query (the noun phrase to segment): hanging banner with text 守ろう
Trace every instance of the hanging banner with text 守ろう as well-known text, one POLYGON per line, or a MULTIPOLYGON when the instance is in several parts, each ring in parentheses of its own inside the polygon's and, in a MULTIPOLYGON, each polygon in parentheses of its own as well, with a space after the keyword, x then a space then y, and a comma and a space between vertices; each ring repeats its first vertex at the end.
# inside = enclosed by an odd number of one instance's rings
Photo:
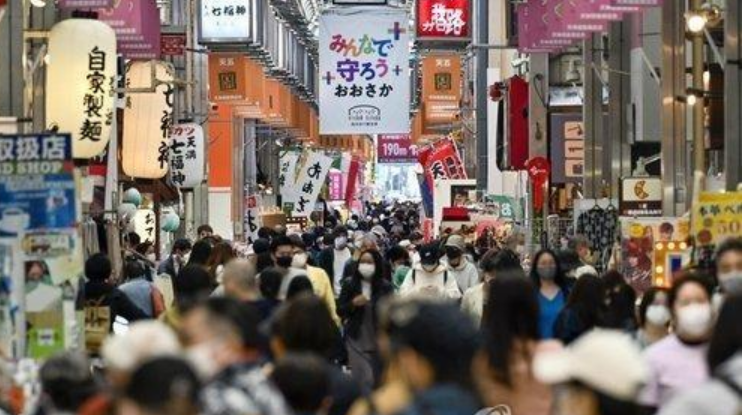
POLYGON ((363 134, 408 133, 410 129, 409 120, 410 93, 408 15, 405 11, 383 8, 346 8, 325 12, 320 19, 320 134, 363 134))

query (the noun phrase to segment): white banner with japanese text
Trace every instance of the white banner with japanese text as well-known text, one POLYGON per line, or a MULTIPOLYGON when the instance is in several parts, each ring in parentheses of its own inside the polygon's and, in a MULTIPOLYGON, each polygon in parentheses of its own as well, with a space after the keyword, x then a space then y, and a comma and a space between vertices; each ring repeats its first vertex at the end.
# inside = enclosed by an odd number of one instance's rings
POLYGON ((205 179, 204 146, 204 134, 203 129, 199 124, 193 123, 177 124, 171 128, 170 137, 170 149, 169 158, 171 179, 176 186, 180 188, 192 188, 197 186, 205 179))
POLYGON ((290 150, 279 153, 279 167, 278 190, 283 202, 291 202, 295 201, 297 195, 295 186, 296 180, 296 168, 300 153, 290 150))
POLYGON ((312 212, 320 192, 333 162, 333 158, 320 151, 313 151, 306 154, 305 161, 301 166, 295 186, 297 196, 293 203, 291 214, 292 217, 308 217, 312 212))
POLYGON ((324 12, 320 19, 319 59, 320 63, 320 134, 359 134, 408 133, 410 129, 409 118, 410 90, 408 15, 406 11, 387 8, 361 8, 349 7, 324 12))

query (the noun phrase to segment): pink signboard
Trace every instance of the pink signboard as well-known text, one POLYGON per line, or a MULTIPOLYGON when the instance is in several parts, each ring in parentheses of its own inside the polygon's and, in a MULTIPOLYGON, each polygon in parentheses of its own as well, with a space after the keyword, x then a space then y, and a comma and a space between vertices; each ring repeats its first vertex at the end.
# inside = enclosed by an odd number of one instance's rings
POLYGON ((57 0, 57 7, 61 9, 86 9, 107 8, 111 7, 113 3, 113 0, 57 0))
POLYGON ((406 134, 380 134, 377 139, 377 154, 379 163, 416 163, 418 155, 417 147, 411 141, 410 135, 406 134))
POLYGON ((343 180, 343 174, 339 171, 335 170, 331 170, 328 175, 329 200, 343 200, 344 198, 342 182, 343 180))
POLYGON ((126 58, 133 59, 159 59, 161 46, 160 39, 160 24, 159 11, 154 0, 120 0, 111 9, 101 9, 99 13, 99 19, 113 28, 117 36, 117 44, 118 52, 126 58))

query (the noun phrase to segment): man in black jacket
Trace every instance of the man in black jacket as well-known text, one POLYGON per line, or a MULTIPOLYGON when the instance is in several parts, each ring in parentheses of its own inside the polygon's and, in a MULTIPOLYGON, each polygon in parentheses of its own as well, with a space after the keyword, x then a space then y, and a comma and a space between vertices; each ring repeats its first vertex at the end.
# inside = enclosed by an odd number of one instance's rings
POLYGON ((171 252, 171 255, 159 265, 157 270, 158 274, 167 274, 174 279, 182 267, 187 263, 187 259, 192 247, 191 242, 187 239, 179 239, 174 242, 171 252))
POLYGON ((131 302, 121 291, 108 281, 111 275, 111 263, 109 259, 105 254, 98 253, 91 256, 85 263, 85 274, 87 278, 84 289, 84 294, 85 304, 93 303, 101 307, 110 307, 111 326, 117 315, 131 322, 148 318, 148 315, 131 302))

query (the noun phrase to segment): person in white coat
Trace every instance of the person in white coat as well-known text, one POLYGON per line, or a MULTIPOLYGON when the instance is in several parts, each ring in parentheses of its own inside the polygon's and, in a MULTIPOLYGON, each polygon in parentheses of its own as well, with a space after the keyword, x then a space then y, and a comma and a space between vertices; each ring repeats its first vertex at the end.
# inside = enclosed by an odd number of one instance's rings
POLYGON ((463 237, 455 234, 448 237, 445 247, 445 251, 446 257, 443 262, 446 266, 449 273, 456 281, 460 292, 463 293, 480 282, 480 276, 476 267, 465 255, 465 242, 463 237))
POLYGON ((440 254, 438 245, 434 243, 421 247, 419 252, 421 258, 420 263, 412 268, 406 276, 400 288, 399 293, 402 297, 410 296, 457 300, 461 299, 461 293, 458 287, 456 279, 451 275, 446 266, 440 263, 440 254))

